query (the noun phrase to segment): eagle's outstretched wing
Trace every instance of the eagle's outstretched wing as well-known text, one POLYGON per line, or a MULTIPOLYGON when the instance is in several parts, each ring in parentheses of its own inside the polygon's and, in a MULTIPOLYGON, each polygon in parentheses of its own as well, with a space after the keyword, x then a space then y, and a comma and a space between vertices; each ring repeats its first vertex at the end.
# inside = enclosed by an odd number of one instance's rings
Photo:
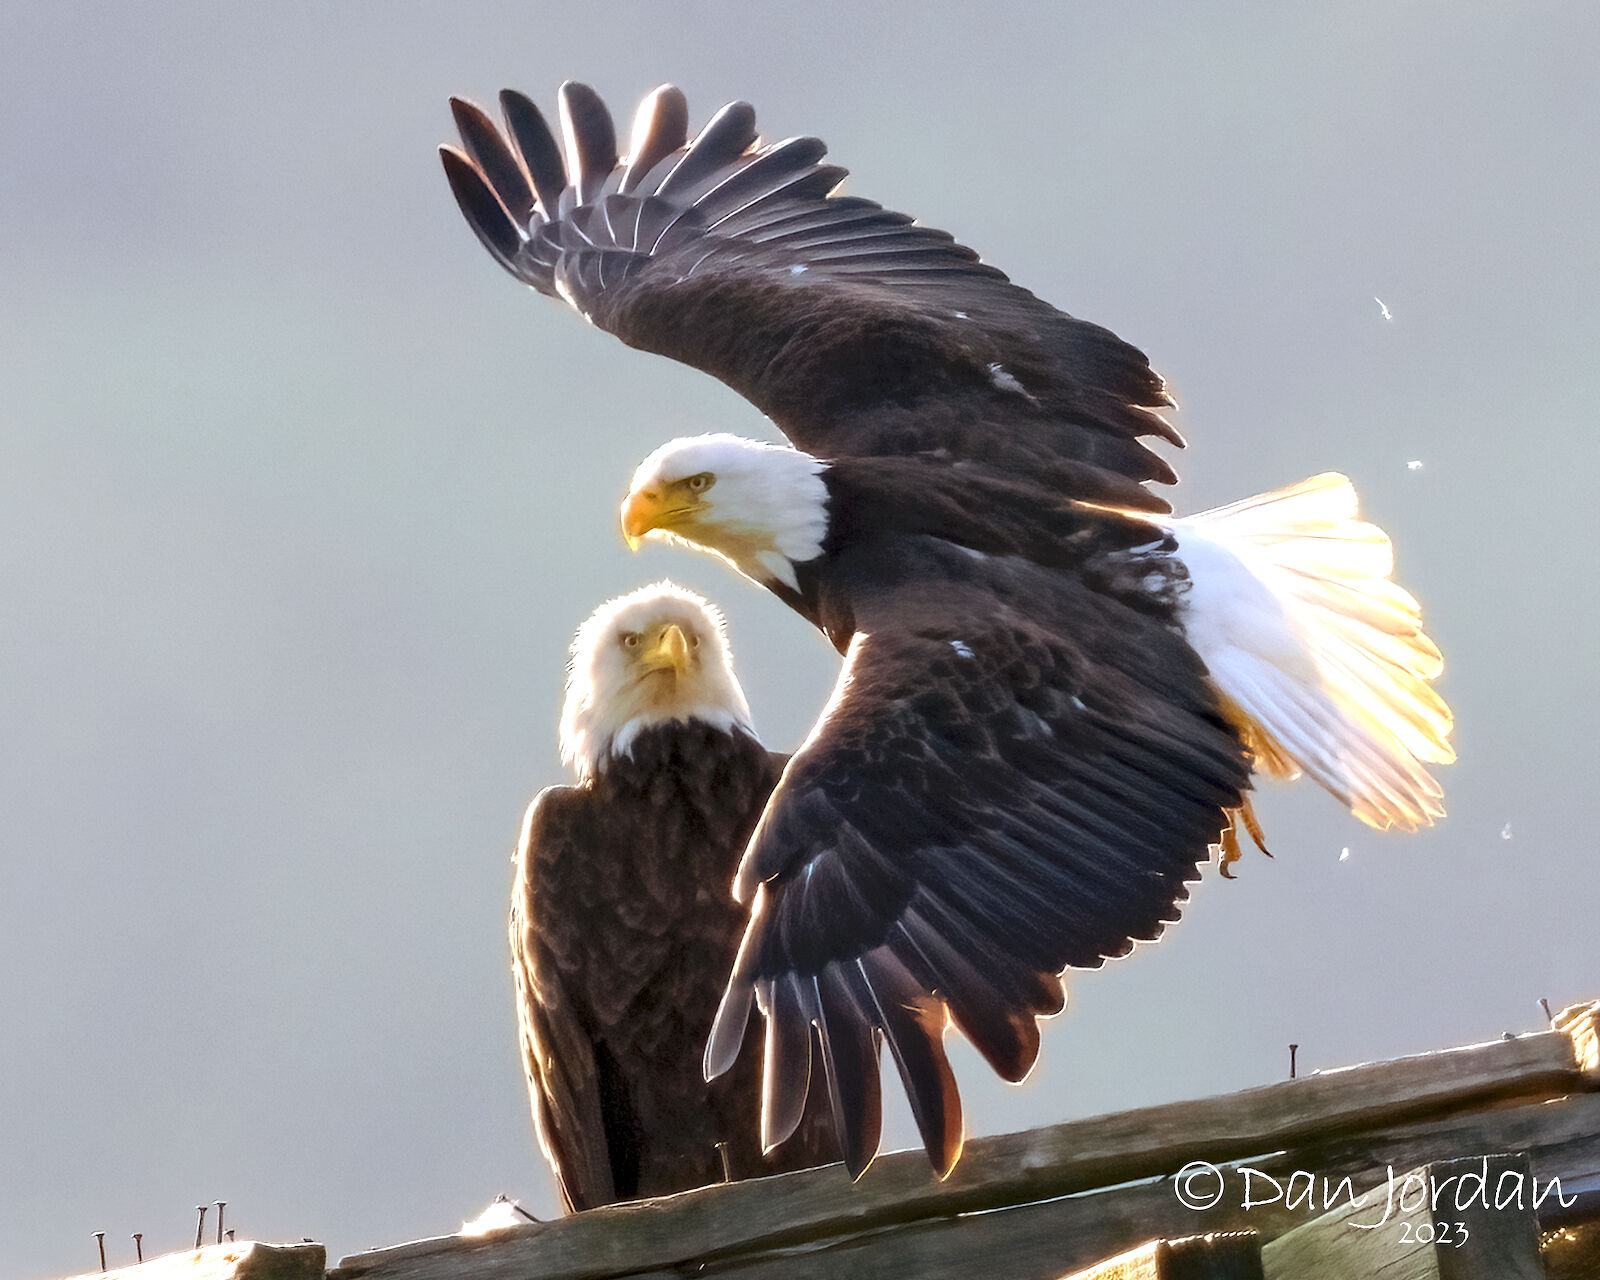
POLYGON ((1172 482, 1172 469, 1140 440, 1151 435, 1182 444, 1157 411, 1171 402, 1142 352, 1108 331, 1047 305, 949 236, 864 199, 834 194, 846 171, 823 163, 824 144, 811 137, 760 146, 750 105, 730 103, 690 142, 686 101, 671 85, 656 90, 640 107, 630 157, 619 157, 612 118, 592 89, 568 82, 559 94, 567 157, 536 107, 519 93, 503 92, 504 134, 476 105, 452 102, 464 149, 442 148, 443 163, 461 209, 487 249, 511 274, 543 293, 562 297, 599 326, 633 346, 665 355, 715 375, 752 401, 799 447, 822 458, 917 453, 982 460, 1071 496, 1148 510, 1167 509, 1143 482, 1172 482))
POLYGON ((829 708, 787 770, 744 855, 737 891, 753 912, 707 1052, 708 1074, 726 1069, 736 1057, 753 997, 767 1018, 765 1142, 780 1141, 800 1113, 808 1086, 809 1026, 815 1025, 846 1162, 855 1174, 867 1165, 878 1143, 878 1047, 888 1042, 934 1168, 946 1173, 960 1152, 961 1125, 955 1084, 941 1046, 946 1014, 1006 1080, 1021 1080, 1039 1051, 1037 1019, 1062 1009, 1064 968, 1095 966, 1161 934, 1248 782, 1248 761, 1193 653, 1171 627, 1064 576, 1015 560, 972 560, 947 547, 913 576, 858 586, 866 606, 829 708))

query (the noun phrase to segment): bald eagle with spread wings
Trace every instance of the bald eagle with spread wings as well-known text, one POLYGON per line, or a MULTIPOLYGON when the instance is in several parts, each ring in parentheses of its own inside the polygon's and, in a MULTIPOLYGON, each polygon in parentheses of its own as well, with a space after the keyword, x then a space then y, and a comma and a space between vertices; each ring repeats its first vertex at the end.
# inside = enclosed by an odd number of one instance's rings
POLYGON ((935 1171, 948 1173, 962 1147, 960 1100, 941 1040, 953 1023, 1006 1080, 1021 1080, 1039 1053, 1038 1020, 1064 1008, 1064 970, 1096 966, 1162 934, 1219 840, 1232 858, 1252 772, 1312 776, 1370 825, 1416 828, 1443 813, 1428 765, 1450 760, 1450 711, 1428 685, 1442 667, 1414 600, 1392 581, 1388 539, 1359 518, 1350 482, 1331 474, 1198 516, 1177 519, 1147 484, 1177 479, 1146 438, 1183 443, 1160 412, 1172 404, 1143 353, 1111 333, 1044 303, 946 234, 836 189, 844 175, 814 137, 761 145, 749 105, 726 106, 691 141, 684 96, 668 85, 644 101, 626 157, 602 101, 571 82, 560 93, 565 149, 527 97, 503 93, 504 131, 468 102, 453 103, 463 145, 442 155, 459 207, 490 254, 517 279, 566 303, 627 343, 714 374, 771 418, 790 447, 714 435, 668 443, 640 464, 621 512, 627 537, 664 536, 718 554, 823 630, 845 659, 835 692, 764 807, 735 882, 750 917, 705 1052, 709 1077, 735 1067, 753 1004, 765 1018, 763 1142, 778 1143, 802 1117, 818 1053, 846 1165, 857 1175, 878 1148, 880 1049, 887 1044, 935 1171))
POLYGON ((569 1211, 747 1177, 831 1162, 832 1131, 820 1115, 773 1152, 763 1153, 757 1139, 761 1102, 761 1072, 750 1062, 708 1084, 700 1068, 701 1050, 745 925, 745 913, 729 893, 738 860, 787 759, 761 745, 733 667, 720 612, 694 593, 664 581, 604 603, 581 625, 574 643, 560 731, 560 754, 576 773, 576 785, 546 787, 528 808, 515 856, 510 938, 522 1051, 537 1133, 569 1211))

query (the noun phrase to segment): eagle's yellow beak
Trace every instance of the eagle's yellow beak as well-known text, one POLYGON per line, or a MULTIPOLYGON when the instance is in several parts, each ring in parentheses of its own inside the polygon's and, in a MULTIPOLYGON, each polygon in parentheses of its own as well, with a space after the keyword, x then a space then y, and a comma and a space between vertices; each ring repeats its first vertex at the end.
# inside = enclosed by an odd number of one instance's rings
POLYGON ((622 528, 630 549, 637 550, 640 541, 645 534, 658 527, 663 510, 663 504, 660 496, 650 494, 642 490, 635 490, 628 495, 621 508, 621 518, 622 528))
POLYGON ((680 482, 658 490, 637 489, 629 493, 621 508, 621 519, 624 534, 631 548, 636 550, 640 540, 649 532, 662 529, 675 530, 692 521, 705 505, 695 492, 680 482))
POLYGON ((641 662, 646 671, 666 670, 671 669, 680 677, 686 674, 689 668, 690 648, 684 632, 675 624, 670 624, 664 628, 654 644, 642 655, 641 662))

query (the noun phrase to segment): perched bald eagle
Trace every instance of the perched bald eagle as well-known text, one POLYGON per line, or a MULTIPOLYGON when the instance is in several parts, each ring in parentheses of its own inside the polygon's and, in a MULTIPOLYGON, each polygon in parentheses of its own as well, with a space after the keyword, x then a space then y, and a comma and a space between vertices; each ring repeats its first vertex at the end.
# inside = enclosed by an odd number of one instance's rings
POLYGON ((823 1116, 765 1158, 757 1141, 762 1089, 754 1061, 707 1085, 700 1056, 747 918, 729 894, 735 867, 787 757, 768 752, 755 736, 744 695, 734 674, 719 612, 698 596, 664 581, 601 605, 577 632, 561 729, 561 755, 576 771, 578 785, 548 787, 527 810, 516 853, 510 936, 522 1048, 537 1131, 569 1211, 707 1185, 729 1175, 740 1178, 830 1162, 833 1135, 823 1116))
POLYGON ((1063 970, 1097 965, 1159 935, 1245 802, 1251 769, 1312 775, 1371 825, 1416 827, 1443 812, 1427 764, 1449 760, 1450 713, 1428 684, 1442 666, 1413 599, 1391 581, 1388 539, 1358 518, 1350 483, 1332 475, 1184 520, 1144 486, 1177 478, 1142 438, 1183 441, 1158 412, 1172 403, 1142 353, 1112 334, 1047 305, 946 235, 835 189, 843 175, 814 138, 760 146, 749 106, 728 105, 690 142, 683 95, 666 86, 645 100, 625 159, 603 103, 583 85, 560 91, 567 157, 535 107, 520 94, 504 93, 505 135, 476 106, 453 104, 465 150, 444 149, 445 169, 466 219, 501 266, 629 343, 711 372, 753 401, 798 449, 715 435, 669 443, 640 464, 622 511, 627 536, 665 535, 717 553, 822 628, 846 659, 832 698, 769 801, 741 863, 736 889, 751 915, 705 1057, 711 1077, 734 1067, 753 1001, 766 1017, 764 1142, 779 1142, 804 1112, 814 1036, 848 1166, 859 1173, 878 1146, 880 1045, 888 1044, 935 1170, 947 1173, 961 1150, 960 1104, 941 1038, 952 1020, 1006 1080, 1021 1080, 1038 1055, 1038 1019, 1064 1007, 1063 970))

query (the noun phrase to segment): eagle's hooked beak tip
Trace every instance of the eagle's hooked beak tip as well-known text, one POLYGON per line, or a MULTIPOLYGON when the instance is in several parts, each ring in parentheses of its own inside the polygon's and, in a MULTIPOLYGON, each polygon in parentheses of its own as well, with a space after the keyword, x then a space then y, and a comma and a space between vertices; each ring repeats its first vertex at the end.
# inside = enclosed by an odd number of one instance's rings
POLYGON ((631 551, 637 551, 643 536, 657 526, 654 519, 656 503, 641 490, 630 493, 622 505, 620 515, 623 535, 631 551))
POLYGON ((686 675, 691 668, 690 645, 684 632, 677 624, 668 624, 657 640, 644 655, 641 661, 645 671, 670 670, 680 677, 686 675))
POLYGON ((685 633, 675 623, 667 627, 661 638, 661 645, 665 655, 675 670, 682 672, 687 670, 690 664, 690 647, 685 633))

